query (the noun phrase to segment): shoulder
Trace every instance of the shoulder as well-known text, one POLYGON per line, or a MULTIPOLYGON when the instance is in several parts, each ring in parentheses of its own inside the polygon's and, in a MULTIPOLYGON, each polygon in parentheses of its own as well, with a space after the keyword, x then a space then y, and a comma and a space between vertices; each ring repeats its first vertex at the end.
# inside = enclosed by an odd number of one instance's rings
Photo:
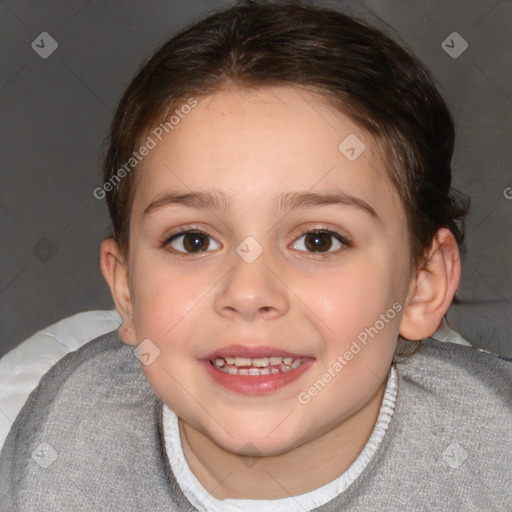
MULTIPOLYGON (((512 377, 512 361, 475 348, 429 339, 422 342, 420 350, 402 363, 397 364, 399 383, 396 419, 402 436, 402 443, 407 447, 403 454, 411 468, 416 467, 418 474, 427 473, 448 490, 460 488, 466 493, 462 499, 493 502, 505 499, 512 500, 512 492, 503 482, 512 479, 512 377), (479 477, 478 484, 470 485, 471 478, 479 477)), ((397 451, 403 449, 398 445, 394 445, 397 451)))
POLYGON ((92 405, 93 401, 101 398, 111 398, 116 386, 135 380, 144 381, 140 366, 132 348, 126 345, 120 340, 117 329, 102 335, 87 343, 75 351, 69 353, 52 366, 43 376, 38 385, 30 395, 15 421, 12 430, 17 426, 25 426, 33 421, 51 417, 71 405, 76 413, 84 412, 92 405), (80 396, 80 400, 76 400, 76 396, 80 396))
POLYGON ((434 340, 430 338, 422 341, 418 352, 404 361, 397 364, 397 368, 404 378, 446 399, 455 398, 460 402, 463 397, 474 403, 489 401, 498 404, 504 402, 512 408, 512 360, 472 347, 434 340))
MULTIPOLYGON (((54 499, 49 494, 49 488, 64 494, 73 492, 70 482, 80 479, 84 489, 99 489, 106 484, 105 477, 126 472, 126 467, 142 466, 140 473, 147 471, 159 460, 159 440, 157 426, 160 402, 146 378, 132 347, 124 344, 115 330, 97 338, 61 359, 43 376, 38 386, 31 394, 13 424, 6 440, 0 461, 0 504, 2 495, 10 494, 12 500, 19 500, 16 510, 30 510, 29 499, 54 499)), ((127 486, 120 480, 110 481, 104 499, 113 498, 115 488, 121 496, 127 486)), ((71 499, 77 499, 83 494, 79 493, 71 499)))
POLYGON ((13 423, 4 447, 4 451, 9 448, 12 450, 19 440, 36 436, 45 429, 45 425, 55 424, 54 428, 58 428, 59 423, 67 427, 77 426, 66 423, 91 412, 93 408, 101 403, 105 404, 112 400, 118 388, 129 382, 135 381, 144 382, 139 363, 131 348, 121 341, 117 331, 112 331, 98 337, 82 346, 77 350, 67 354, 49 369, 42 377, 37 387, 33 390, 13 423))
POLYGON ((428 339, 422 341, 419 351, 398 365, 399 381, 404 397, 408 397, 409 407, 428 418, 433 428, 439 428, 443 425, 452 425, 469 436, 482 435, 484 426, 489 427, 491 434, 489 441, 500 439, 512 442, 512 361, 490 353, 471 347, 428 339))
POLYGON ((512 503, 512 492, 509 483, 512 479, 512 361, 473 348, 429 339, 425 339, 416 353, 397 363, 398 388, 395 408, 387 431, 377 455, 370 463, 366 479, 362 478, 351 494, 360 493, 360 500, 375 505, 374 509, 410 509, 413 495, 415 510, 511 510, 503 505, 512 503))

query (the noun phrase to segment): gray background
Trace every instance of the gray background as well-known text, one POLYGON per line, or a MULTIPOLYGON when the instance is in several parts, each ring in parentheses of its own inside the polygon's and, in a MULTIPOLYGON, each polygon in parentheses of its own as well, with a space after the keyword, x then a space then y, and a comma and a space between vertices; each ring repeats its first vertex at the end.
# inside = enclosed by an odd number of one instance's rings
MULTIPOLYGON (((104 149, 103 143, 117 102, 142 61, 177 31, 202 16, 233 4, 229 1, 200 0, 152 1, 7 1, 0 1, 0 107, 1 111, 0 164, 1 179, 0 196, 0 357, 38 330, 71 314, 92 309, 111 309, 113 304, 99 268, 99 243, 108 232, 109 222, 104 202, 94 198, 92 191, 102 183, 98 172, 104 149), (44 60, 30 45, 43 32, 47 32, 59 43, 56 51, 44 60)), ((441 1, 369 0, 362 2, 309 2, 337 8, 369 19, 414 51, 433 73, 456 120, 457 140, 454 161, 454 186, 473 198, 467 233, 467 254, 463 260, 463 275, 458 297, 469 303, 452 306, 447 316, 450 324, 474 343, 512 358, 511 258, 512 202, 503 192, 512 186, 510 166, 512 89, 510 77, 512 2, 505 0, 441 1), (458 32, 470 46, 455 60, 440 46, 452 32, 458 32)))

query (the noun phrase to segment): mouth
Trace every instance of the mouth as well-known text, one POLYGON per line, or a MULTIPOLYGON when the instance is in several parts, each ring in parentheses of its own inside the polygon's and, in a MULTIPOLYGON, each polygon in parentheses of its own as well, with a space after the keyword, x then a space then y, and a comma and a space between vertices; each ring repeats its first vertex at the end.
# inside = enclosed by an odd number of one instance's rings
POLYGON ((255 358, 226 356, 227 357, 219 357, 209 361, 215 369, 230 375, 258 376, 265 375, 275 375, 289 372, 297 368, 304 362, 304 358, 297 358, 286 356, 281 356, 259 357, 255 358))
POLYGON ((230 346, 210 354, 200 361, 214 382, 231 391, 244 394, 255 395, 276 391, 290 384, 296 380, 314 363, 315 359, 311 357, 278 350, 268 347, 249 348, 245 346, 230 346))

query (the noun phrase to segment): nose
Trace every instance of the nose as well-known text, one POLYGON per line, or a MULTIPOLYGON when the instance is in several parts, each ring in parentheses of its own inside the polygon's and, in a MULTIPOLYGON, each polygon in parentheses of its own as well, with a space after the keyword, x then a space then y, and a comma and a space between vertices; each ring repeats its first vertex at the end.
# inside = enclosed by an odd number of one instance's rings
POLYGON ((278 318, 286 314, 289 309, 289 291, 284 279, 280 278, 278 269, 271 268, 269 259, 264 251, 255 261, 249 263, 236 253, 233 258, 233 266, 219 285, 215 301, 215 308, 218 314, 229 319, 242 318, 248 321, 260 319, 271 319, 278 318))

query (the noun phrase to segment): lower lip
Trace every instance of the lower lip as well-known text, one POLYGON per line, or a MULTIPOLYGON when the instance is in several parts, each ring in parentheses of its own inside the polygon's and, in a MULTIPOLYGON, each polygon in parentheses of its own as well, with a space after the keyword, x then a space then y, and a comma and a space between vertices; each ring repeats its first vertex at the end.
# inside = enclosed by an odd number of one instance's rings
POLYGON ((232 391, 243 394, 256 395, 268 393, 276 391, 290 384, 299 378, 313 363, 314 359, 305 359, 300 366, 295 369, 277 374, 249 376, 245 375, 234 375, 223 372, 215 368, 208 359, 200 361, 207 371, 218 384, 232 391))

